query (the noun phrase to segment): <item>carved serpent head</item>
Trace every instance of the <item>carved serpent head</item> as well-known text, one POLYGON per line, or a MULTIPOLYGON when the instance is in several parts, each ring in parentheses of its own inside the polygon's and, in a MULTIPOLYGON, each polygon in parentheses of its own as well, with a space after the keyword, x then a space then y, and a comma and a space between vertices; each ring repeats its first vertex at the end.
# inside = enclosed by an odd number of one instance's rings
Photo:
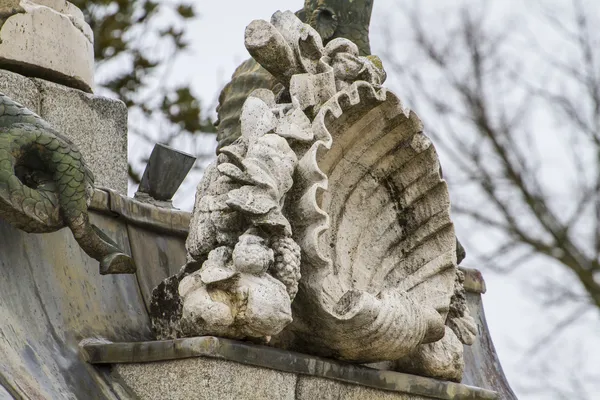
POLYGON ((325 43, 333 39, 340 37, 346 38, 357 44, 361 55, 365 56, 371 54, 369 38, 369 28, 374 0, 305 0, 304 9, 299 12, 299 16, 304 22, 309 24, 318 31, 325 43))

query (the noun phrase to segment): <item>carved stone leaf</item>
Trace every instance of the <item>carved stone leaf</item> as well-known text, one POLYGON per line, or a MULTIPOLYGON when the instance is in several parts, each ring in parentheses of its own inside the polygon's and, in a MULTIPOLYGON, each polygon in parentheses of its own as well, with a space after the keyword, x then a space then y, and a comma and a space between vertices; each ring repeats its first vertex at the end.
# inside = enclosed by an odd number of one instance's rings
POLYGON ((268 172, 268 167, 263 160, 255 158, 248 158, 243 161, 244 168, 250 178, 253 185, 260 186, 264 188, 263 190, 270 190, 274 192, 278 192, 278 184, 273 176, 268 172))
POLYGON ((284 138, 296 140, 304 142, 309 142, 313 140, 314 136, 313 132, 312 132, 310 119, 300 110, 296 108, 287 113, 281 118, 278 126, 276 129, 276 133, 284 138))
POLYGON ((284 236, 288 237, 292 235, 292 231, 291 226, 289 222, 278 207, 276 207, 264 215, 257 215, 252 218, 253 223, 257 226, 261 226, 268 227, 272 229, 274 228, 282 231, 284 236))
POLYGON ((277 125, 277 120, 270 108, 264 101, 256 97, 249 97, 244 104, 242 108, 242 113, 240 118, 241 124, 242 136, 248 139, 251 143, 267 133, 275 129, 277 125))
POLYGON ((472 345, 476 340, 478 333, 478 328, 476 323, 470 314, 467 313, 465 316, 458 318, 452 318, 448 320, 448 325, 456 335, 460 341, 464 344, 468 345, 472 345))
POLYGON ((248 172, 252 176, 257 180, 261 179, 270 187, 276 191, 275 196, 282 197, 291 187, 293 183, 292 176, 297 163, 297 157, 285 139, 277 135, 272 134, 268 134, 256 141, 248 150, 247 156, 244 162, 248 172))
POLYGON ((224 163, 226 164, 221 164, 217 167, 219 171, 223 174, 236 181, 243 184, 257 184, 256 180, 252 179, 251 176, 234 165, 229 163, 224 163))
POLYGON ((241 168, 242 168, 242 162, 246 153, 248 144, 248 140, 242 137, 237 140, 233 143, 220 149, 219 153, 227 157, 228 161, 241 168))
POLYGON ((252 186, 244 186, 239 189, 233 190, 228 194, 229 198, 226 202, 230 207, 241 212, 256 215, 266 214, 274 208, 279 206, 278 202, 263 188, 252 186))

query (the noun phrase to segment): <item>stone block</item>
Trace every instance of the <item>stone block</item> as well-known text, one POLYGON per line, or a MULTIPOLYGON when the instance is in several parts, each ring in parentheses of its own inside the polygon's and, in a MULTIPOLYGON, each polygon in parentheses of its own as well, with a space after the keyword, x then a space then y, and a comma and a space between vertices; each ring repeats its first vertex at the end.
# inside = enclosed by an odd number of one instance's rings
POLYGON ((304 376, 299 376, 296 389, 296 396, 295 400, 337 400, 341 399, 348 400, 424 400, 433 399, 430 397, 424 397, 412 394, 387 391, 325 379, 316 377, 304 376))
POLYGON ((27 77, 7 71, 0 70, 0 91, 34 111, 76 144, 83 154, 88 165, 94 174, 96 186, 110 188, 122 194, 127 194, 127 109, 121 101, 93 95, 74 89, 40 79, 27 77))
POLYGON ((90 92, 93 86, 94 66, 93 34, 90 27, 84 20, 82 12, 69 2, 58 0, 6 0, 0 3, 0 13, 3 17, 0 21, 0 67, 22 73, 28 76, 43 78, 90 92))
POLYGON ((10 97, 28 108, 39 115, 40 101, 41 97, 38 88, 34 82, 34 81, 24 76, 6 71, 0 70, 0 92, 10 97))
POLYGON ((160 400, 164 399, 177 400, 181 399, 210 400, 220 399, 225 400, 295 400, 296 375, 263 368, 240 364, 233 362, 207 358, 188 358, 175 362, 140 363, 132 364, 118 364, 114 366, 114 371, 135 394, 141 400, 160 400))
POLYGON ((85 93, 81 91, 39 79, 34 79, 40 92, 40 115, 62 133, 72 140, 78 146, 95 177, 95 186, 113 189, 122 194, 127 194, 127 107, 120 101, 85 93))

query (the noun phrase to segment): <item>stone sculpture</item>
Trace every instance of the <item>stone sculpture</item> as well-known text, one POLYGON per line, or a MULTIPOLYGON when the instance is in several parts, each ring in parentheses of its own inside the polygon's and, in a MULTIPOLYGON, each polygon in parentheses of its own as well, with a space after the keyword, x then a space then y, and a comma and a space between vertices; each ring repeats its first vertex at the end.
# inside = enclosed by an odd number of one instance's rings
POLYGON ((80 246, 89 256, 100 261, 100 274, 131 273, 135 272, 135 266, 132 259, 121 251, 115 243, 90 222, 87 211, 94 189, 94 178, 76 146, 34 113, 0 93, 0 217, 19 229, 32 233, 44 233, 57 231, 65 226, 69 227, 80 246))
MULTIPOLYGON (((337 38, 345 38, 351 40, 358 46, 360 56, 370 56, 369 28, 374 0, 305 0, 304 8, 295 13, 297 17, 317 31, 325 44, 337 38)), ((250 58, 241 64, 234 73, 231 80, 220 93, 218 111, 219 117, 217 139, 220 148, 231 143, 241 135, 240 117, 241 107, 250 93, 259 88, 268 89, 278 94, 282 91, 287 84, 287 80, 280 81, 278 76, 270 73, 254 59, 250 58)))
POLYGON ((267 89, 254 90, 241 108, 241 137, 221 150, 217 160, 208 170, 198 189, 187 245, 189 264, 155 290, 153 304, 154 325, 159 337, 210 335, 271 341, 276 346, 359 363, 392 361, 396 368, 444 379, 460 380, 462 373, 462 343, 473 343, 477 329, 464 303, 464 289, 457 273, 457 250, 446 183, 441 179, 438 157, 416 114, 404 109, 398 98, 381 86, 386 76, 378 58, 361 56, 357 44, 339 37, 324 45, 319 33, 290 12, 276 12, 270 21, 253 21, 246 30, 245 45, 255 60, 283 85, 277 94, 267 89))

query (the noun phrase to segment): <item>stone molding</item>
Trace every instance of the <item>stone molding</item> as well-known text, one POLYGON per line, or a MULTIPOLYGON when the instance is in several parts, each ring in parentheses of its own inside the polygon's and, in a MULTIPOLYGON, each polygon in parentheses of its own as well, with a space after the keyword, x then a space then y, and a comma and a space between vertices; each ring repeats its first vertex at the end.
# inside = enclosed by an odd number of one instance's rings
MULTIPOLYGON (((162 341, 127 343, 115 343, 85 339, 80 345, 83 357, 92 364, 130 364, 135 371, 136 364, 156 363, 156 368, 161 368, 161 374, 168 374, 170 364, 160 361, 171 361, 175 363, 183 359, 198 357, 205 357, 223 360, 295 374, 328 379, 392 392, 421 396, 426 399, 457 400, 488 400, 499 399, 498 394, 492 391, 456 383, 396 372, 379 370, 358 365, 354 365, 279 349, 215 337, 196 337, 190 338, 162 341)), ((153 368, 147 364, 145 368, 153 368)))

